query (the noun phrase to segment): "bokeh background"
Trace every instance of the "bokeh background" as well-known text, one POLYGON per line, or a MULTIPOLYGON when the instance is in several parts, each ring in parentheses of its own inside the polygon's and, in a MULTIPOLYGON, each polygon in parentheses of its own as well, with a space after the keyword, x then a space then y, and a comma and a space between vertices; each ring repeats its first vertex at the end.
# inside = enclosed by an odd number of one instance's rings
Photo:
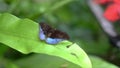
MULTIPOLYGON (((118 59, 120 58, 119 53, 116 53, 117 49, 112 47, 107 37, 101 28, 97 20, 94 15, 91 11, 87 3, 87 0, 0 0, 0 13, 6 13, 4 12, 10 13, 22 19, 27 18, 32 20, 38 23, 43 22, 45 22, 49 24, 53 27, 63 31, 67 33, 70 37, 70 41, 78 44, 88 55, 97 56, 113 64, 120 66, 118 59)), ((53 68, 66 68, 68 62, 62 59, 56 57, 40 54, 33 54, 25 55, 18 52, 6 46, 0 46, 0 56, 2 57, 0 60, 0 68, 3 68, 4 66, 7 68, 19 68, 19 65, 21 68, 52 68, 52 66, 57 66, 53 68), (43 64, 43 67, 42 66, 43 64), (58 66, 60 67, 57 67, 58 66)), ((96 68, 99 68, 99 66, 102 62, 101 60, 101 63, 98 61, 95 61, 96 65, 96 68), (96 63, 98 62, 100 63, 98 64, 96 63)), ((73 66, 77 66, 71 63, 68 64, 71 65, 67 68, 78 68, 73 66)), ((118 30, 119 30, 118 26, 117 25, 119 24, 114 24, 118 30)), ((110 67, 113 68, 115 67, 110 67)))

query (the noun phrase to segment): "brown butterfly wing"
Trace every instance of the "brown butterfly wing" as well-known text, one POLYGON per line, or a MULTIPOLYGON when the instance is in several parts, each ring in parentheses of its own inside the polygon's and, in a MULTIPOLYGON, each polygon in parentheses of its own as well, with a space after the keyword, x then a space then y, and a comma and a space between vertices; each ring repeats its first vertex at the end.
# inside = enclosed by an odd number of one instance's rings
POLYGON ((40 25, 44 33, 47 37, 51 36, 51 35, 55 30, 51 27, 48 25, 44 23, 40 23, 40 25))
POLYGON ((53 29, 52 27, 44 23, 40 23, 40 25, 44 33, 47 37, 54 38, 67 39, 69 39, 69 36, 65 33, 61 31, 53 29))
POLYGON ((56 30, 51 34, 50 38, 56 38, 65 39, 69 39, 69 36, 65 33, 61 31, 57 30, 56 30))

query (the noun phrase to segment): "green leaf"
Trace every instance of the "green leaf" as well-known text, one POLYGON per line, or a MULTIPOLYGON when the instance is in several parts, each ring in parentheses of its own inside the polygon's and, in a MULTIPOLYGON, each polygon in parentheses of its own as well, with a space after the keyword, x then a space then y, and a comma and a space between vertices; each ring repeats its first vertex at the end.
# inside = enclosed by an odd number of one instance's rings
POLYGON ((45 42, 40 40, 39 37, 39 27, 38 23, 36 23, 28 19, 20 19, 13 15, 6 13, 0 15, 0 43, 2 43, 16 50, 21 52, 22 53, 27 54, 32 52, 35 53, 41 53, 50 55, 55 56, 57 56, 67 60, 78 65, 83 68, 91 68, 91 64, 89 59, 85 52, 76 44, 74 44, 68 41, 64 41, 59 43, 60 44, 54 45, 46 44, 45 42))
POLYGON ((81 68, 79 66, 69 62, 65 60, 58 57, 48 55, 42 54, 34 54, 30 56, 25 58, 22 58, 14 62, 16 65, 22 68, 81 68))
POLYGON ((118 66, 111 64, 113 63, 108 63, 108 62, 96 56, 90 56, 91 61, 93 65, 93 68, 120 68, 118 66))
POLYGON ((7 51, 9 47, 5 46, 5 45, 0 43, 0 57, 3 57, 5 52, 6 52, 6 49, 7 51))
POLYGON ((13 64, 15 63, 11 61, 2 57, 0 57, 0 68, 20 68, 15 64, 13 64))
POLYGON ((61 0, 63 1, 59 1, 53 5, 52 3, 53 6, 49 9, 49 12, 52 12, 57 9, 60 8, 60 7, 65 5, 69 3, 75 1, 73 0, 61 0))

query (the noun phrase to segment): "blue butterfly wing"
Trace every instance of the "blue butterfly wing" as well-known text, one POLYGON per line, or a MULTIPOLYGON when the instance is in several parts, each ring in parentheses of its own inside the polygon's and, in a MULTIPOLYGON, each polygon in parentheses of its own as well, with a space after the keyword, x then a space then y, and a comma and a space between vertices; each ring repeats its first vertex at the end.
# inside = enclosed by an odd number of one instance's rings
POLYGON ((52 38, 47 38, 45 41, 49 44, 56 44, 64 40, 64 39, 52 38))
POLYGON ((42 29, 40 27, 40 35, 39 36, 41 40, 45 40, 46 38, 46 37, 42 29))

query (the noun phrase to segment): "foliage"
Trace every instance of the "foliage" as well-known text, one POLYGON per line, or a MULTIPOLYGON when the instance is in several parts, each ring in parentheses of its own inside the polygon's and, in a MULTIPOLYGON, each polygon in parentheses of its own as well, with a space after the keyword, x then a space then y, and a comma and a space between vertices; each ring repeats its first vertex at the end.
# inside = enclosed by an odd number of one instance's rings
MULTIPOLYGON (((106 36, 104 34, 97 23, 96 19, 91 12, 85 0, 0 0, 0 51, 0 66, 7 66, 6 68, 57 68, 79 68, 79 66, 87 68, 87 66, 90 68, 90 62, 86 54, 96 55, 101 57, 102 56, 108 56, 109 51, 108 50, 110 46, 106 36), (68 41, 63 41, 56 45, 51 45, 47 44, 43 41, 40 41, 39 36, 38 38, 39 31, 39 27, 37 22, 41 22, 42 21, 46 22, 52 26, 57 29, 59 29, 69 34, 69 35, 71 39, 68 41), (68 48, 65 48, 69 45, 72 45, 68 48), (84 62, 85 58, 88 63, 84 62), (41 54, 36 54, 36 53, 40 53, 41 54), (1 62, 5 61, 4 62, 4 63, 1 62)), ((93 68, 100 67, 102 67, 102 65, 98 65, 97 62, 99 63, 99 59, 96 59, 96 57, 92 57, 92 59, 91 59, 93 68)), ((112 68, 116 68, 118 67, 113 64, 108 64, 110 63, 103 61, 105 60, 100 60, 100 64, 101 63, 105 64, 105 68, 108 66, 108 67, 112 68)))
POLYGON ((1 20, 0 27, 1 31, 0 29, 0 42, 9 46, 10 47, 23 53, 26 54, 33 52, 36 53, 40 53, 56 56, 63 58, 76 64, 84 68, 88 68, 88 67, 91 68, 91 65, 89 60, 86 55, 82 50, 83 49, 80 49, 78 45, 74 44, 71 43, 66 41, 67 42, 60 43, 56 45, 51 45, 44 43, 46 42, 40 41, 41 40, 37 37, 39 37, 39 28, 38 24, 28 19, 20 19, 16 17, 9 14, 4 13, 6 14, 1 14, 0 16, 1 20), (68 48, 66 47, 69 46, 68 48), (86 65, 87 63, 87 66, 86 65))

